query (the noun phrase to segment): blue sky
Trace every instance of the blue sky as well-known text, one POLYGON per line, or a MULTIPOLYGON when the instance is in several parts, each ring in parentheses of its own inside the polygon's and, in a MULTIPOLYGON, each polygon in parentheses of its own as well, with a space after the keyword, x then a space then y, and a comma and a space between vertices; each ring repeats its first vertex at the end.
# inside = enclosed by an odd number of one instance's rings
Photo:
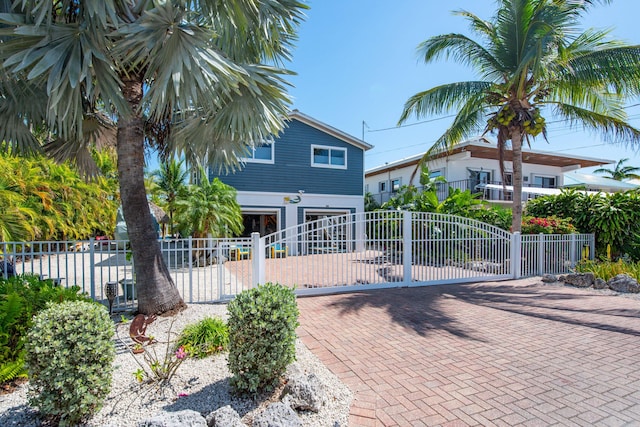
MULTIPOLYGON (((492 17, 496 4, 490 0, 402 0, 395 2, 376 0, 310 0, 306 21, 300 26, 299 37, 289 68, 299 74, 290 79, 294 86, 290 92, 294 99, 292 107, 321 121, 359 138, 363 136, 363 120, 367 125, 363 140, 375 146, 365 156, 365 167, 369 168, 425 151, 449 125, 451 119, 441 119, 422 124, 413 119, 404 128, 395 128, 405 101, 415 93, 443 83, 471 80, 477 78, 470 69, 449 61, 442 60, 428 65, 418 61, 415 49, 420 42, 432 36, 454 32, 472 35, 463 17, 451 15, 453 10, 468 10, 487 20, 492 17)), ((532 143, 532 149, 560 152, 612 160, 630 157, 629 165, 640 166, 640 150, 629 147, 605 144, 599 136, 569 128, 565 123, 549 123, 548 143, 540 137, 532 143)), ((584 21, 584 27, 612 28, 612 36, 632 44, 640 44, 640 34, 637 30, 640 5, 639 0, 614 0, 612 5, 596 5, 584 21)), ((631 123, 640 128, 640 106, 628 108, 631 123)))

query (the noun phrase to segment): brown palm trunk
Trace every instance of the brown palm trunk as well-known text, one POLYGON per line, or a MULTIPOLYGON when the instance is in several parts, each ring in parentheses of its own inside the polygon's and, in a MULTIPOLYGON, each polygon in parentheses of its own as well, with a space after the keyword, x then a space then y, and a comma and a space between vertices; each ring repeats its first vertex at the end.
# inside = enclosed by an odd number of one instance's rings
POLYGON ((522 167, 522 135, 519 127, 510 127, 510 133, 512 144, 512 152, 513 158, 512 162, 513 172, 513 187, 512 232, 521 232, 522 216, 522 186, 523 182, 522 167))
POLYGON ((144 184, 144 135, 143 120, 137 111, 142 97, 142 80, 132 75, 130 79, 124 79, 123 92, 134 113, 130 118, 119 117, 117 137, 118 171, 119 175, 121 200, 135 267, 135 279, 139 312, 147 315, 164 313, 183 309, 185 305, 177 289, 172 280, 163 258, 147 200, 144 184))

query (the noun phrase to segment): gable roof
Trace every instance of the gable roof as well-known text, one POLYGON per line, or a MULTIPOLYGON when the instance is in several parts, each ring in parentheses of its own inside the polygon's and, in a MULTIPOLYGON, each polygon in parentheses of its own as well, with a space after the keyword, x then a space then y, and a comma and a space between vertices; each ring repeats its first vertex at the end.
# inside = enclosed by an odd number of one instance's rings
MULTIPOLYGON (((523 159, 523 163, 544 165, 561 167, 576 166, 580 168, 598 166, 616 162, 611 160, 549 152, 534 150, 523 148, 522 153, 523 159)), ((434 159, 444 158, 452 155, 464 152, 469 152, 472 158, 480 158, 485 159, 498 160, 498 152, 497 145, 484 137, 462 142, 454 146, 452 150, 440 152, 434 156, 434 159)), ((419 162, 425 153, 421 153, 383 165, 369 169, 365 171, 365 175, 374 175, 410 166, 416 166, 419 162)), ((505 161, 512 161, 512 152, 509 150, 505 152, 505 161)))
POLYGON ((360 139, 352 136, 331 126, 317 120, 309 116, 302 113, 299 110, 295 109, 288 114, 289 119, 293 119, 310 126, 316 129, 328 134, 345 142, 360 148, 365 151, 373 148, 373 146, 360 139))

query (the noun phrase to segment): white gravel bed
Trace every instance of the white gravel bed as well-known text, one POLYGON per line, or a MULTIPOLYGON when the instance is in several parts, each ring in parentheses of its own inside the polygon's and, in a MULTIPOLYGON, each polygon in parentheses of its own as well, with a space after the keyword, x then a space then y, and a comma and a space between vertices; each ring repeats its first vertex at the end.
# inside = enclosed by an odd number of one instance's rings
MULTIPOLYGON (((227 367, 227 353, 201 359, 187 358, 178 369, 169 386, 159 389, 151 385, 142 385, 135 380, 134 373, 140 366, 136 361, 143 363, 143 355, 133 355, 127 348, 132 342, 128 335, 129 324, 119 324, 118 329, 117 352, 111 389, 102 409, 88 422, 87 426, 100 426, 121 427, 136 426, 138 422, 156 415, 164 411, 177 411, 187 409, 198 411, 205 416, 209 413, 223 406, 230 405, 241 415, 242 421, 250 425, 253 416, 266 406, 271 401, 279 397, 277 393, 266 394, 253 398, 233 395, 228 381, 231 375, 227 367)), ((296 347, 297 362, 303 372, 316 374, 324 385, 328 400, 319 413, 306 412, 299 414, 305 426, 347 426, 350 404, 353 396, 350 390, 333 374, 298 340, 296 347)), ((205 317, 228 317, 226 304, 193 304, 176 316, 166 318, 160 317, 147 328, 147 334, 165 341, 172 321, 172 332, 177 335, 187 324, 192 324, 205 317)), ((0 396, 0 426, 40 426, 36 412, 27 406, 27 383, 12 393, 0 396)), ((158 343, 151 346, 156 348, 159 356, 164 355, 165 345, 158 343)))

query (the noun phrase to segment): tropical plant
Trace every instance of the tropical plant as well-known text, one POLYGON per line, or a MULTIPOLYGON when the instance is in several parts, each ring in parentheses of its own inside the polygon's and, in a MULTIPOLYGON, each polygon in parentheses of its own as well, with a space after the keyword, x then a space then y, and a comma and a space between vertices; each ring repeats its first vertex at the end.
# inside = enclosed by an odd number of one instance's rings
POLYGON ((522 214, 522 144, 541 134, 546 137, 545 116, 552 112, 558 117, 605 135, 608 140, 633 144, 640 141, 640 131, 627 122, 625 102, 640 92, 640 47, 626 45, 619 41, 609 39, 609 32, 591 29, 578 32, 580 19, 598 1, 514 0, 499 0, 496 14, 492 20, 486 21, 467 11, 456 12, 469 21, 473 31, 481 37, 481 42, 461 34, 448 34, 431 37, 418 46, 418 54, 427 63, 444 56, 474 68, 482 76, 480 80, 446 84, 414 94, 405 104, 399 123, 404 123, 412 116, 419 118, 454 110, 456 114, 452 124, 424 155, 420 164, 425 164, 436 153, 449 150, 456 144, 480 131, 496 133, 502 175, 504 175, 504 154, 510 141, 513 158, 513 231, 520 231, 522 214))
POLYGON ((623 166, 629 159, 625 158, 618 161, 613 169, 605 168, 598 168, 592 172, 597 173, 605 174, 609 177, 615 180, 621 181, 627 179, 640 179, 639 171, 640 173, 640 167, 628 166, 623 166))
POLYGON ((522 234, 568 234, 575 233, 576 229, 572 224, 570 219, 563 219, 552 216, 543 218, 537 217, 524 217, 521 230, 522 234))
POLYGON ((364 198, 364 208, 365 212, 375 211, 376 210, 380 208, 380 205, 375 198, 370 192, 366 192, 364 198))
POLYGON ((173 158, 160 164, 160 169, 152 172, 151 176, 155 184, 154 189, 151 193, 159 196, 160 206, 166 209, 170 219, 169 230, 169 234, 174 234, 174 225, 173 221, 177 207, 177 200, 180 193, 184 190, 189 174, 185 168, 183 160, 177 160, 173 158))
POLYGON ((205 317, 205 318, 194 324, 187 325, 180 334, 177 343, 178 346, 182 346, 187 353, 193 357, 202 358, 222 351, 226 349, 228 345, 228 328, 226 323, 220 318, 205 317))
POLYGON ((210 235, 214 237, 227 237, 240 234, 243 229, 241 208, 236 199, 236 190, 232 187, 225 184, 217 178, 210 182, 205 172, 205 168, 199 168, 200 178, 197 184, 189 185, 178 197, 175 204, 176 208, 176 219, 177 227, 183 235, 191 235, 197 238, 206 237, 210 235))
POLYGON ((0 99, 0 139, 8 143, 4 146, 22 152, 33 152, 42 149, 37 135, 46 138, 45 150, 57 159, 74 157, 78 165, 86 169, 91 165, 89 153, 92 147, 101 148, 116 139, 121 198, 136 269, 139 311, 146 314, 165 312, 183 307, 184 303, 163 261, 144 186, 144 151, 146 142, 161 153, 161 157, 182 156, 191 164, 205 163, 232 168, 250 145, 282 130, 289 100, 285 91, 287 71, 281 65, 290 58, 289 50, 295 40, 295 31, 307 6, 298 0, 187 0, 165 1, 137 0, 125 1, 45 0, 2 1, 5 13, 0 15, 2 26, 0 99))
POLYGON ((639 281, 640 281, 640 263, 636 262, 628 262, 621 259, 616 261, 606 260, 597 260, 599 261, 588 260, 582 261, 575 266, 576 272, 583 273, 592 272, 596 278, 600 278, 606 281, 608 281, 619 274, 625 274, 630 276, 639 281))

